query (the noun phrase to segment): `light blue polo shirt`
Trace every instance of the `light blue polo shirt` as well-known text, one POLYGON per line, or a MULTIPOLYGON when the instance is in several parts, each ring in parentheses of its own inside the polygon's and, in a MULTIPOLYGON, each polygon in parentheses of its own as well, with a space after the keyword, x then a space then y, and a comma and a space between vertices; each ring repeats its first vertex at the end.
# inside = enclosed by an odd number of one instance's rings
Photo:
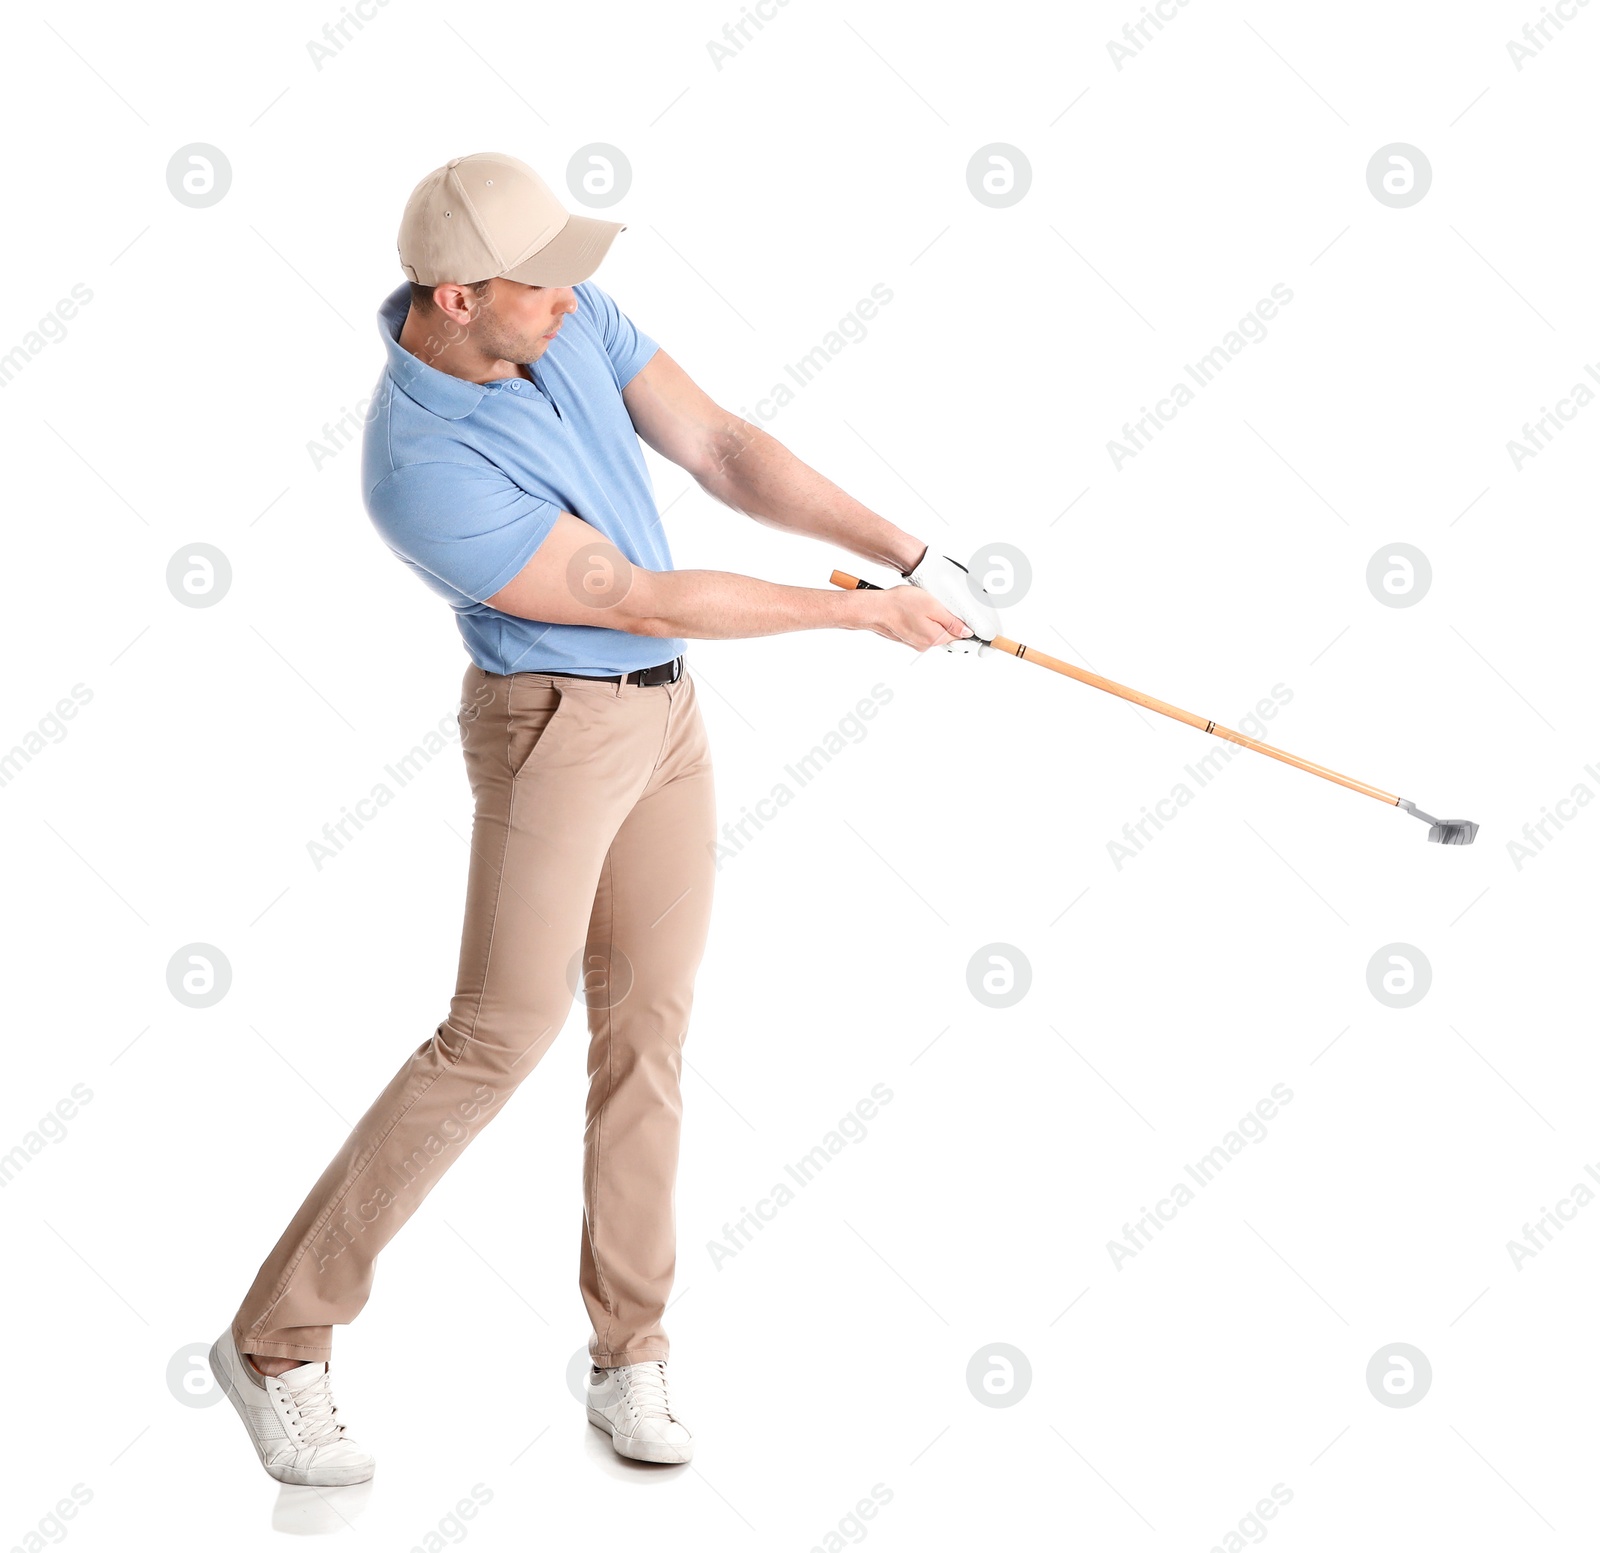
POLYGON ((565 509, 602 531, 632 563, 653 571, 671 570, 672 561, 642 449, 620 393, 658 348, 597 285, 586 281, 574 287, 577 305, 531 370, 537 382, 520 377, 478 385, 439 371, 401 347, 398 338, 409 308, 410 287, 404 283, 387 297, 377 315, 388 360, 372 400, 363 438, 362 485, 367 514, 389 548, 452 607, 466 649, 476 665, 494 674, 555 670, 598 675, 628 672, 668 661, 686 649, 683 639, 641 636, 606 627, 533 621, 502 612, 483 603, 519 574, 565 509))

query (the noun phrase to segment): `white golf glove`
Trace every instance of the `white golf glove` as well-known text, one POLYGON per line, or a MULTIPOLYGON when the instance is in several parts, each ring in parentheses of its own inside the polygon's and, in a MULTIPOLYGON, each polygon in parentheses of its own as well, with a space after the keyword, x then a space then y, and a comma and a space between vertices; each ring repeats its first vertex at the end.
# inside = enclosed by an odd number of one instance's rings
POLYGON ((975 635, 946 643, 945 652, 964 655, 990 652, 988 642, 1001 633, 1001 620, 995 609, 984 601, 985 591, 969 584, 969 571, 964 565, 947 556, 936 554, 930 546, 914 570, 901 576, 908 582, 923 588, 966 624, 975 635))

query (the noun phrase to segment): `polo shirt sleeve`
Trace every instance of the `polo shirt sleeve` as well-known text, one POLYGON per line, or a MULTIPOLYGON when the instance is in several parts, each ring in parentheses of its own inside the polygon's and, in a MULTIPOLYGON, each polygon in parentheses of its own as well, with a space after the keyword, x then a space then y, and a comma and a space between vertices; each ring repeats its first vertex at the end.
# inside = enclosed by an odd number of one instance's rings
POLYGON ((445 597, 457 596, 483 603, 520 573, 554 525, 562 509, 523 490, 495 466, 432 462, 405 465, 391 471, 368 493, 365 506, 374 525, 389 547, 424 571, 426 581, 445 597))
POLYGON ((592 310, 594 322, 613 367, 619 391, 640 371, 659 348, 658 343, 637 327, 606 292, 592 282, 583 282, 576 289, 586 295, 592 310))

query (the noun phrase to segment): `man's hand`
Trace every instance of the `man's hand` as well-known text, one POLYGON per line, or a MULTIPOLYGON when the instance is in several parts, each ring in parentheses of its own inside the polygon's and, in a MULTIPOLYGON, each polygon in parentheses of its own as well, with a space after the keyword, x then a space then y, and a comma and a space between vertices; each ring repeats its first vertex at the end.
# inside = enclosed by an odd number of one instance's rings
POLYGON ((928 591, 914 586, 902 585, 880 590, 867 590, 846 595, 849 599, 861 601, 868 607, 866 622, 868 628, 887 638, 913 647, 919 652, 943 646, 962 639, 971 640, 966 624, 928 591))
POLYGON ((972 634, 951 643, 946 650, 956 654, 983 653, 989 650, 985 644, 1001 633, 1001 620, 996 610, 982 600, 984 590, 971 587, 967 568, 949 557, 935 554, 930 546, 913 570, 903 574, 908 582, 929 592, 969 626, 972 634))

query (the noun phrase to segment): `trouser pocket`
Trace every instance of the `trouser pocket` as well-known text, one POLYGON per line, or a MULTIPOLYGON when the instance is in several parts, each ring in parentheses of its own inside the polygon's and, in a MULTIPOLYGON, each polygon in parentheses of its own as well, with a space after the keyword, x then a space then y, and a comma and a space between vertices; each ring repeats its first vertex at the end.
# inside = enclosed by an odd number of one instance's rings
POLYGON ((506 735, 506 760, 512 777, 518 777, 528 768, 536 751, 544 743, 563 703, 565 691, 560 680, 534 677, 527 680, 512 678, 507 692, 506 735))

